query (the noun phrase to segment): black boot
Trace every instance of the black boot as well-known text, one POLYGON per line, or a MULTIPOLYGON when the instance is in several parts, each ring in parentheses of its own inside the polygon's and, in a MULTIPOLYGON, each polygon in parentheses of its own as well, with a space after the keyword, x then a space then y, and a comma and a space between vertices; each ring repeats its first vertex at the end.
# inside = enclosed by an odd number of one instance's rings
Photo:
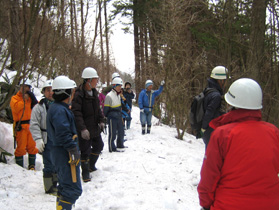
POLYGON ((15 157, 16 163, 18 165, 22 167, 23 167, 23 156, 18 156, 20 157, 15 157))
POLYGON ((89 159, 85 159, 87 160, 81 160, 82 176, 82 178, 84 182, 88 182, 92 180, 91 179, 89 169, 89 159))
POLYGON ((72 204, 64 199, 61 195, 58 200, 57 207, 56 209, 59 210, 71 210, 72 208, 72 204))
POLYGON ((99 157, 99 154, 91 153, 90 156, 90 167, 89 171, 92 172, 97 170, 96 166, 95 165, 99 157))
POLYGON ((147 134, 150 134, 151 130, 151 125, 147 125, 147 134))
POLYGON ((145 124, 142 124, 142 135, 146 134, 145 133, 145 124))
POLYGON ((29 154, 29 159, 28 157, 29 163, 28 169, 31 170, 35 170, 35 164, 36 158, 36 154, 29 154))

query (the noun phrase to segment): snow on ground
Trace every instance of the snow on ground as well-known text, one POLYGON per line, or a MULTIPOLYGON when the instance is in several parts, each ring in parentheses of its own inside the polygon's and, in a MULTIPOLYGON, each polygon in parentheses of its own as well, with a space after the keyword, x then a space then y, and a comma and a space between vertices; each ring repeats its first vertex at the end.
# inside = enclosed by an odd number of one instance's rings
MULTIPOLYGON (((91 173, 92 181, 88 183, 82 183, 83 193, 76 203, 73 209, 80 210, 160 210, 164 209, 175 210, 195 210, 200 208, 198 198, 197 187, 200 177, 199 175, 204 153, 204 145, 201 139, 196 140, 192 135, 186 134, 182 141, 175 138, 176 134, 176 129, 160 124, 158 119, 153 118, 151 134, 147 135, 141 135, 141 127, 139 119, 139 109, 134 107, 132 113, 132 119, 131 129, 126 132, 126 140, 125 145, 129 147, 122 153, 108 153, 107 135, 103 135, 103 140, 105 144, 104 150, 97 163, 98 171, 91 173)), ((15 164, 14 156, 8 159, 8 164, 0 163, 0 209, 21 210, 28 210, 32 209, 43 210, 56 209, 55 197, 44 193, 42 167, 43 169, 42 159, 41 155, 37 155, 36 164, 36 171, 31 171, 27 170, 28 156, 25 154, 24 159, 25 168, 21 168, 15 164)), ((10 152, 14 154, 12 129, 12 125, 0 122, 0 146, 10 152)), ((36 95, 39 100, 40 94, 38 90, 36 95)))

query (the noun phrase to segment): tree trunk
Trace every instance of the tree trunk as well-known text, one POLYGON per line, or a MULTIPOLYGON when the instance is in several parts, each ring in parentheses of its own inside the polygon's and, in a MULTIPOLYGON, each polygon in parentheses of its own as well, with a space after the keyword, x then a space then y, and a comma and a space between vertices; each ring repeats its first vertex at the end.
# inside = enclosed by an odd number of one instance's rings
POLYGON ((267 5, 267 1, 261 0, 253 0, 252 10, 251 25, 251 30, 248 55, 247 68, 252 78, 256 80, 260 80, 260 71, 262 67, 262 64, 264 56, 264 50, 265 32, 266 10, 267 5))

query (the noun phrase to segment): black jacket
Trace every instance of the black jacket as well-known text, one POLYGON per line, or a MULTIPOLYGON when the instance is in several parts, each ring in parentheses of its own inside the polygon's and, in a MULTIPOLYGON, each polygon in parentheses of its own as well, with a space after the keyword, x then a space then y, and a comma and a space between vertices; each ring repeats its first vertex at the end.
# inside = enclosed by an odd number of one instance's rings
POLYGON ((203 118, 202 127, 203 129, 207 129, 211 120, 218 117, 223 114, 220 110, 222 101, 223 91, 218 83, 215 79, 211 78, 209 78, 208 81, 208 88, 213 88, 217 90, 215 91, 213 91, 207 94, 204 99, 204 107, 205 113, 203 118))
POLYGON ((123 91, 123 94, 126 99, 126 101, 128 104, 131 110, 132 108, 132 99, 134 99, 135 95, 132 90, 130 94, 128 91, 123 91))
POLYGON ((84 88, 84 85, 80 85, 77 89, 75 93, 74 98, 72 102, 72 110, 75 116, 76 125, 79 136, 79 138, 82 138, 80 134, 82 130, 87 129, 90 133, 90 137, 95 137, 99 136, 101 132, 99 127, 98 124, 105 121, 100 106, 98 95, 98 93, 96 89, 92 89, 93 93, 93 96, 90 96, 84 88))

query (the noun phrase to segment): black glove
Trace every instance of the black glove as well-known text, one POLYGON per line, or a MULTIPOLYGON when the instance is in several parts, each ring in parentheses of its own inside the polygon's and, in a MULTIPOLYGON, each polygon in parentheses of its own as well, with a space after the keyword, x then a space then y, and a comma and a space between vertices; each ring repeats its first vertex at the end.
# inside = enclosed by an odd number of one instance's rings
POLYGON ((78 165, 80 160, 80 151, 76 148, 78 147, 73 147, 75 148, 72 148, 68 150, 70 158, 69 163, 72 164, 78 165))
POLYGON ((202 207, 201 210, 210 210, 210 208, 208 208, 202 207))
POLYGON ((33 92, 29 91, 25 92, 30 96, 31 100, 31 110, 38 102, 33 92))
POLYGON ((99 127, 102 133, 103 132, 104 132, 106 126, 105 123, 101 122, 100 124, 99 122, 99 127))

